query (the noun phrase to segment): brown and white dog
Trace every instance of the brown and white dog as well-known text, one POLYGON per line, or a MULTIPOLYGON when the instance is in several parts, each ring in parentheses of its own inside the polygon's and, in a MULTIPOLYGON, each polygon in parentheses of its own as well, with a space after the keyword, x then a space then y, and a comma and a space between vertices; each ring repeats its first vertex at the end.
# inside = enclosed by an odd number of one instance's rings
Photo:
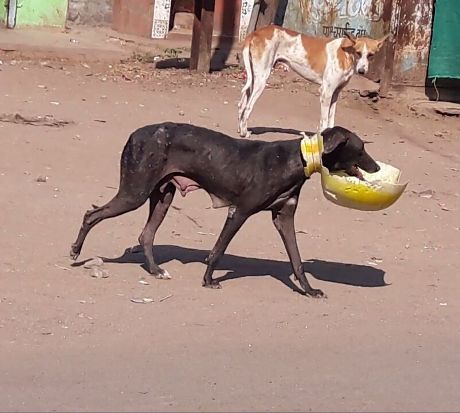
POLYGON ((242 94, 239 106, 239 124, 238 131, 241 137, 249 137, 247 122, 255 103, 263 91, 274 64, 279 61, 286 64, 299 75, 308 80, 320 85, 321 118, 319 128, 319 132, 334 125, 336 104, 339 93, 348 82, 354 73, 366 74, 368 70, 369 60, 381 47, 389 34, 378 40, 365 37, 356 38, 346 33, 347 37, 337 39, 309 37, 294 31, 273 25, 269 25, 254 32, 245 38, 242 54, 248 80, 242 90, 242 94))

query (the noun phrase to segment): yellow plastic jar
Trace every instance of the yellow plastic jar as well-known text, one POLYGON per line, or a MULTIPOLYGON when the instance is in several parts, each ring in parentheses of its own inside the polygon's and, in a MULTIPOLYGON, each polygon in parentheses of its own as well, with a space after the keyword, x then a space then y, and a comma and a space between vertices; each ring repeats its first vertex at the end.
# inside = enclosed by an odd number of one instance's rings
POLYGON ((407 183, 403 184, 399 183, 401 171, 393 166, 381 162, 377 162, 380 167, 379 171, 371 174, 360 169, 365 181, 356 178, 343 173, 330 173, 326 167, 321 166, 321 183, 324 196, 330 201, 337 205, 349 208, 365 211, 377 211, 387 208, 396 202, 405 190, 407 183))

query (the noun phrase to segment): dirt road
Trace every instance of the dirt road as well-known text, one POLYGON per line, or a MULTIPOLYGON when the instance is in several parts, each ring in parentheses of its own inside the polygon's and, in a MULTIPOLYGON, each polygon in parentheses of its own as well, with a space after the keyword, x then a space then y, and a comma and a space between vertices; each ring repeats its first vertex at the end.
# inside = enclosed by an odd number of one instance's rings
MULTIPOLYGON (((90 233, 80 259, 100 256, 114 259, 104 264, 108 278, 93 278, 89 269, 71 266, 68 254, 86 208, 108 201, 117 191, 120 153, 129 134, 137 127, 166 120, 190 122, 236 135, 236 105, 242 81, 238 76, 190 76, 185 72, 162 72, 147 81, 137 82, 131 73, 111 79, 116 68, 60 62, 4 61, 0 68, 0 112, 28 117, 49 115, 72 123, 56 127, 0 122, 0 289, 0 411, 454 411, 460 409, 460 276, 459 119, 416 116, 403 100, 393 99, 371 105, 353 93, 345 93, 338 106, 337 122, 357 132, 370 143, 367 149, 374 157, 400 167, 410 187, 399 202, 386 211, 369 213, 347 210, 328 203, 321 194, 318 176, 304 187, 297 217, 298 242, 312 285, 327 292, 328 300, 308 299, 294 292, 288 257, 267 212, 251 218, 231 244, 215 275, 225 276, 222 291, 201 288, 204 259, 221 228, 227 211, 210 209, 209 197, 201 191, 176 199, 156 239, 156 256, 173 277, 171 281, 155 281, 140 266, 142 255, 124 251, 135 245, 146 218, 147 207, 99 225, 90 233), (134 298, 154 298, 154 302, 141 304, 130 301, 134 298)), ((319 116, 317 91, 302 82, 278 83, 274 80, 257 105, 250 126, 315 130, 319 116)), ((264 133, 259 139, 288 139, 288 134, 264 133)))

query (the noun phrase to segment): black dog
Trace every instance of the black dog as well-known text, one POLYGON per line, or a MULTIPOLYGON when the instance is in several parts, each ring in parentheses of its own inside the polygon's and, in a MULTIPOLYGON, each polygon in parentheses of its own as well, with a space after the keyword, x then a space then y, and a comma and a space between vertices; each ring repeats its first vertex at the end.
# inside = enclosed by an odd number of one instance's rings
MULTIPOLYGON (((203 281, 203 287, 220 288, 219 283, 212 279, 214 267, 235 234, 250 216, 262 210, 271 210, 273 222, 280 234, 290 259, 294 274, 307 296, 323 296, 322 291, 311 287, 304 273, 295 235, 294 218, 300 191, 307 178, 304 173, 304 163, 300 149, 300 139, 271 142, 236 139, 215 131, 187 124, 163 123, 143 127, 132 133, 124 148, 121 158, 121 175, 119 191, 112 200, 103 206, 87 211, 76 241, 71 248, 71 256, 74 260, 79 256, 84 240, 91 228, 106 218, 115 217, 138 208, 150 198, 150 210, 146 225, 139 238, 139 242, 144 252, 148 271, 158 278, 170 278, 169 274, 155 263, 152 249, 154 237, 168 210, 177 188, 183 196, 188 192, 202 188, 210 195, 213 207, 229 207, 228 217, 217 241, 207 260, 207 267, 203 281)), ((349 175, 360 176, 358 167, 368 172, 376 172, 379 168, 375 161, 366 153, 363 141, 355 134, 341 127, 334 127, 323 132, 324 148, 322 159, 323 165, 331 171, 345 170, 349 175)))

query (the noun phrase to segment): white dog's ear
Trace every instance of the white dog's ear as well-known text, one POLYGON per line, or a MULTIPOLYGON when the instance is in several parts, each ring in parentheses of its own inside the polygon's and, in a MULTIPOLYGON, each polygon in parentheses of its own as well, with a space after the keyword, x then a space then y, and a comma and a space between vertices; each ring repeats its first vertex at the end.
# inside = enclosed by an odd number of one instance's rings
POLYGON ((379 50, 381 47, 387 39, 388 38, 390 37, 391 33, 386 34, 385 36, 378 40, 377 46, 379 50))

